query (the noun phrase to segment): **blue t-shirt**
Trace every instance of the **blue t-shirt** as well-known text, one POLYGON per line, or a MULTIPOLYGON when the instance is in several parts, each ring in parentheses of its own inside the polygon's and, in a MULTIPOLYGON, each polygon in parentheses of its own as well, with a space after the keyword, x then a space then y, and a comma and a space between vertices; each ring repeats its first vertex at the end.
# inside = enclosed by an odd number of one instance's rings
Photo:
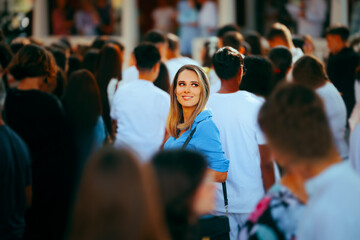
POLYGON ((204 110, 196 117, 190 131, 188 130, 182 134, 179 138, 170 137, 164 145, 164 149, 180 149, 188 137, 190 132, 196 127, 196 130, 186 148, 188 150, 192 150, 197 151, 203 154, 206 158, 209 164, 209 168, 216 171, 221 172, 227 172, 229 167, 229 161, 226 157, 221 145, 219 131, 212 119, 212 112, 209 110, 204 110))

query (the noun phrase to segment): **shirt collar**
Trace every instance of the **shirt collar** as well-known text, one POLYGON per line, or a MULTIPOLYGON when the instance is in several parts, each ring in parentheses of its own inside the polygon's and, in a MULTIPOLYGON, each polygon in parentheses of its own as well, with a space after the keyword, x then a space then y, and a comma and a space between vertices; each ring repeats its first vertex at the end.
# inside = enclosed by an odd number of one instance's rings
POLYGON ((327 187, 327 186, 331 185, 334 180, 335 179, 342 176, 347 170, 349 163, 345 161, 343 161, 343 162, 335 164, 329 167, 321 173, 318 175, 308 180, 305 185, 307 193, 308 193, 310 197, 311 195, 316 194, 320 190, 327 187))
POLYGON ((196 125, 200 122, 209 118, 212 117, 212 113, 211 110, 207 109, 204 110, 198 114, 194 121, 195 124, 196 122, 196 125))

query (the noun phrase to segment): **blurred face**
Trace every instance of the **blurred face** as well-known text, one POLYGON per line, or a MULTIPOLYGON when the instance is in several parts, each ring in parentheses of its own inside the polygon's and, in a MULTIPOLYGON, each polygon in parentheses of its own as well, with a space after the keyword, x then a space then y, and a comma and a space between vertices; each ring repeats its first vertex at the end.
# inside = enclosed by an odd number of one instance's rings
POLYGON ((193 205, 193 209, 195 214, 199 216, 207 214, 214 210, 215 206, 215 199, 216 201, 215 192, 216 188, 215 186, 213 173, 209 172, 207 172, 201 184, 198 188, 195 194, 193 205))
POLYGON ((190 110, 194 111, 196 109, 197 105, 199 102, 201 94, 201 89, 199 80, 197 74, 193 71, 189 70, 185 70, 179 74, 175 91, 176 96, 178 101, 182 106, 183 110, 187 109, 190 110))
POLYGON ((332 54, 337 54, 341 49, 341 45, 342 41, 340 37, 338 35, 334 35, 328 34, 326 37, 327 43, 329 50, 332 54))

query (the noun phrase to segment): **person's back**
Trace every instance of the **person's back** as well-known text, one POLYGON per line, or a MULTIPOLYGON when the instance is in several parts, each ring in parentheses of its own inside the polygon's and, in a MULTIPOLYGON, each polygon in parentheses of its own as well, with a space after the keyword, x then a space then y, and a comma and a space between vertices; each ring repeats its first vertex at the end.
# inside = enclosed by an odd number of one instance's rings
POLYGON ((356 69, 360 63, 360 56, 352 48, 348 47, 347 43, 347 39, 349 35, 349 31, 348 28, 340 26, 331 27, 327 30, 326 37, 330 53, 327 66, 327 73, 331 81, 335 86, 341 94, 344 101, 346 105, 347 111, 347 117, 349 117, 355 104, 355 97, 354 86, 356 75, 356 69))
MULTIPOLYGON (((213 62, 216 73, 221 79, 222 86, 218 93, 212 94, 209 99, 208 106, 214 113, 214 121, 220 132, 220 139, 224 149, 227 158, 230 159, 230 163, 227 181, 229 204, 231 239, 237 239, 239 230, 245 222, 249 214, 264 194, 264 188, 270 187, 273 182, 273 166, 271 161, 267 162, 267 158, 261 150, 266 142, 257 124, 257 114, 263 102, 260 98, 251 93, 244 91, 239 91, 238 88, 241 80, 244 62, 239 52, 230 47, 224 47, 217 51, 213 58, 213 62), (268 169, 268 172, 263 169, 268 169)), ((225 210, 223 206, 223 200, 221 188, 218 188, 217 195, 217 204, 216 211, 221 215, 225 215, 225 210)))
POLYGON ((157 78, 159 71, 159 67, 160 55, 156 47, 150 44, 140 44, 134 51, 137 61, 137 67, 139 70, 139 78, 128 83, 119 86, 115 94, 113 104, 111 111, 111 117, 117 121, 117 131, 115 144, 119 146, 126 146, 131 148, 139 154, 142 160, 148 160, 160 147, 164 138, 166 118, 169 110, 170 99, 168 94, 153 85, 153 81, 157 78))

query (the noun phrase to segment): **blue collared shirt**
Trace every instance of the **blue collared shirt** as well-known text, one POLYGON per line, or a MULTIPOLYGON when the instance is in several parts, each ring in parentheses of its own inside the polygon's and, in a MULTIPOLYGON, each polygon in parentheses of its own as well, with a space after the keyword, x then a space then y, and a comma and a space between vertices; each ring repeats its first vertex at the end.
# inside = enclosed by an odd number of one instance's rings
POLYGON ((188 130, 182 134, 179 138, 171 137, 168 139, 164 146, 164 149, 180 149, 183 145, 188 137, 190 132, 196 127, 196 130, 186 148, 188 150, 192 150, 197 151, 203 154, 206 158, 209 164, 209 168, 216 171, 221 172, 227 172, 229 167, 229 161, 226 157, 221 145, 219 131, 212 119, 212 112, 209 110, 204 110, 196 117, 192 126, 190 130, 188 130))

